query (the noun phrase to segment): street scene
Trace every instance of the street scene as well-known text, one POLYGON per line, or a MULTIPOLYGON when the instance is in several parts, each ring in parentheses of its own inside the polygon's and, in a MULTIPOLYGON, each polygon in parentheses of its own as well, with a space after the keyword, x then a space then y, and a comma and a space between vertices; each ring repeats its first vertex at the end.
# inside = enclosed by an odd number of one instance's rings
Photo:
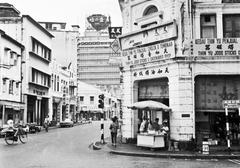
MULTIPOLYGON (((0 167, 12 168, 16 167, 21 168, 71 168, 93 168, 100 167, 109 168, 113 167, 116 168, 149 167, 153 168, 158 167, 192 167, 196 168, 200 167, 238 167, 240 166, 228 160, 204 160, 172 159, 164 158, 160 159, 145 157, 134 157, 113 155, 107 152, 107 149, 97 150, 92 150, 89 146, 93 139, 98 140, 100 122, 96 121, 91 124, 87 124, 75 126, 72 128, 64 128, 50 129, 49 132, 41 132, 37 134, 30 134, 27 144, 23 144, 19 143, 15 145, 11 146, 6 145, 2 139, 0 143, 0 161, 1 159, 0 167)), ((106 127, 109 126, 110 122, 106 122, 106 127)), ((106 129, 106 136, 110 135, 106 129)))
POLYGON ((0 3, 0 168, 70 167, 188 167, 240 167, 240 25, 240 0, 87 0, 56 1, 7 0, 0 3))

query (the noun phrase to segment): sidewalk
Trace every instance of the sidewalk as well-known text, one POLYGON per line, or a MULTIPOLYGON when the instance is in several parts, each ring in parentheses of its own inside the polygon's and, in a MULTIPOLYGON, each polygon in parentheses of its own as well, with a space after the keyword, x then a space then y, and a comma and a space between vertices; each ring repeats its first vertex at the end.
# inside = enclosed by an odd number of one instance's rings
POLYGON ((173 158, 192 159, 240 159, 240 146, 236 148, 230 153, 224 149, 223 148, 219 149, 213 149, 212 152, 210 148, 210 154, 202 154, 201 152, 187 151, 168 151, 165 149, 158 149, 152 150, 148 148, 139 147, 135 144, 117 144, 117 147, 112 146, 110 141, 108 137, 106 140, 107 144, 103 146, 104 150, 105 150, 112 154, 123 155, 131 156, 146 157, 165 158, 173 158))

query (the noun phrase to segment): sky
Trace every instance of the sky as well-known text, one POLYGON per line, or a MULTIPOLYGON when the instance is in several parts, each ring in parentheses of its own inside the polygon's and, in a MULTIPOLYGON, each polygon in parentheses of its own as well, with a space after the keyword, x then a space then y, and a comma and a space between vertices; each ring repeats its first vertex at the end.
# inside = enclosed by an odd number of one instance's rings
POLYGON ((80 32, 83 32, 85 28, 85 21, 87 16, 94 14, 100 14, 107 15, 111 16, 111 20, 112 22, 111 26, 122 26, 122 20, 120 8, 117 0, 61 0, 5 0, 1 0, 1 3, 9 3, 13 5, 19 11, 21 15, 30 15, 33 19, 37 21, 62 22, 67 22, 67 28, 70 29, 71 25, 80 25, 80 32))

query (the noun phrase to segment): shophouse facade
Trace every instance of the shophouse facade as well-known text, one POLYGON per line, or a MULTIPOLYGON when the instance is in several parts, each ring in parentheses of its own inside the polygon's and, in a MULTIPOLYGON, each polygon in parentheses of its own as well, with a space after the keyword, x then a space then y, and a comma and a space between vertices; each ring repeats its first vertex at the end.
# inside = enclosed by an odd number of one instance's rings
MULTIPOLYGON (((122 11, 123 21, 123 35, 119 38, 122 50, 123 68, 123 85, 124 89, 123 108, 123 137, 128 138, 136 138, 137 132, 137 121, 145 112, 128 109, 127 105, 144 100, 153 100, 158 101, 170 107, 172 111, 168 113, 162 112, 157 112, 154 117, 160 118, 160 121, 164 119, 168 119, 170 128, 170 139, 178 141, 187 141, 196 140, 199 144, 204 138, 217 140, 220 143, 225 143, 226 136, 223 131, 217 131, 219 122, 223 130, 225 126, 223 100, 240 100, 240 95, 239 90, 240 68, 239 55, 237 50, 239 41, 238 28, 237 24, 239 19, 238 13, 240 3, 236 1, 215 1, 207 0, 197 1, 179 0, 167 1, 149 0, 129 1, 119 0, 120 7, 122 11)), ((231 109, 232 118, 238 115, 237 109, 231 109)), ((238 121, 231 121, 232 126, 238 121)))
POLYGON ((50 64, 52 57, 52 50, 51 48, 53 35, 50 33, 31 17, 28 15, 24 15, 20 16, 19 12, 17 10, 14 17, 9 16, 1 17, 0 20, 0 27, 5 31, 10 34, 13 38, 20 42, 25 46, 25 50, 23 54, 22 67, 23 65, 23 77, 22 86, 24 97, 23 95, 23 100, 25 104, 24 119, 24 123, 30 123, 35 122, 40 125, 43 125, 44 119, 47 115, 52 116, 52 103, 49 94, 51 74, 50 68, 50 64))
POLYGON ((22 54, 24 50, 24 46, 5 33, 4 31, 0 30, 0 80, 1 78, 0 87, 0 127, 3 127, 4 123, 5 125, 9 119, 13 119, 14 123, 23 122, 24 104, 22 100, 22 81, 21 77, 22 71, 22 54))
POLYGON ((72 101, 74 91, 71 89, 74 87, 70 86, 71 84, 73 71, 70 70, 60 64, 58 64, 56 60, 53 60, 51 64, 52 76, 51 86, 52 106, 53 111, 52 116, 52 121, 56 124, 58 124, 68 118, 72 120, 76 119, 75 118, 76 112, 75 113, 77 104, 76 101, 72 101))

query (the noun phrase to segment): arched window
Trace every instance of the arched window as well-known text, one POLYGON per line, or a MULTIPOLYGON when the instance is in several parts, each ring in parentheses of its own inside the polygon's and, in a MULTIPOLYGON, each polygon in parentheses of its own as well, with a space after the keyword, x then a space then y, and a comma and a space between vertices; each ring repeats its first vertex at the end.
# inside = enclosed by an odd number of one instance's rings
POLYGON ((143 16, 146 16, 156 12, 158 12, 158 10, 156 6, 152 5, 150 6, 148 6, 145 10, 143 14, 143 16))

